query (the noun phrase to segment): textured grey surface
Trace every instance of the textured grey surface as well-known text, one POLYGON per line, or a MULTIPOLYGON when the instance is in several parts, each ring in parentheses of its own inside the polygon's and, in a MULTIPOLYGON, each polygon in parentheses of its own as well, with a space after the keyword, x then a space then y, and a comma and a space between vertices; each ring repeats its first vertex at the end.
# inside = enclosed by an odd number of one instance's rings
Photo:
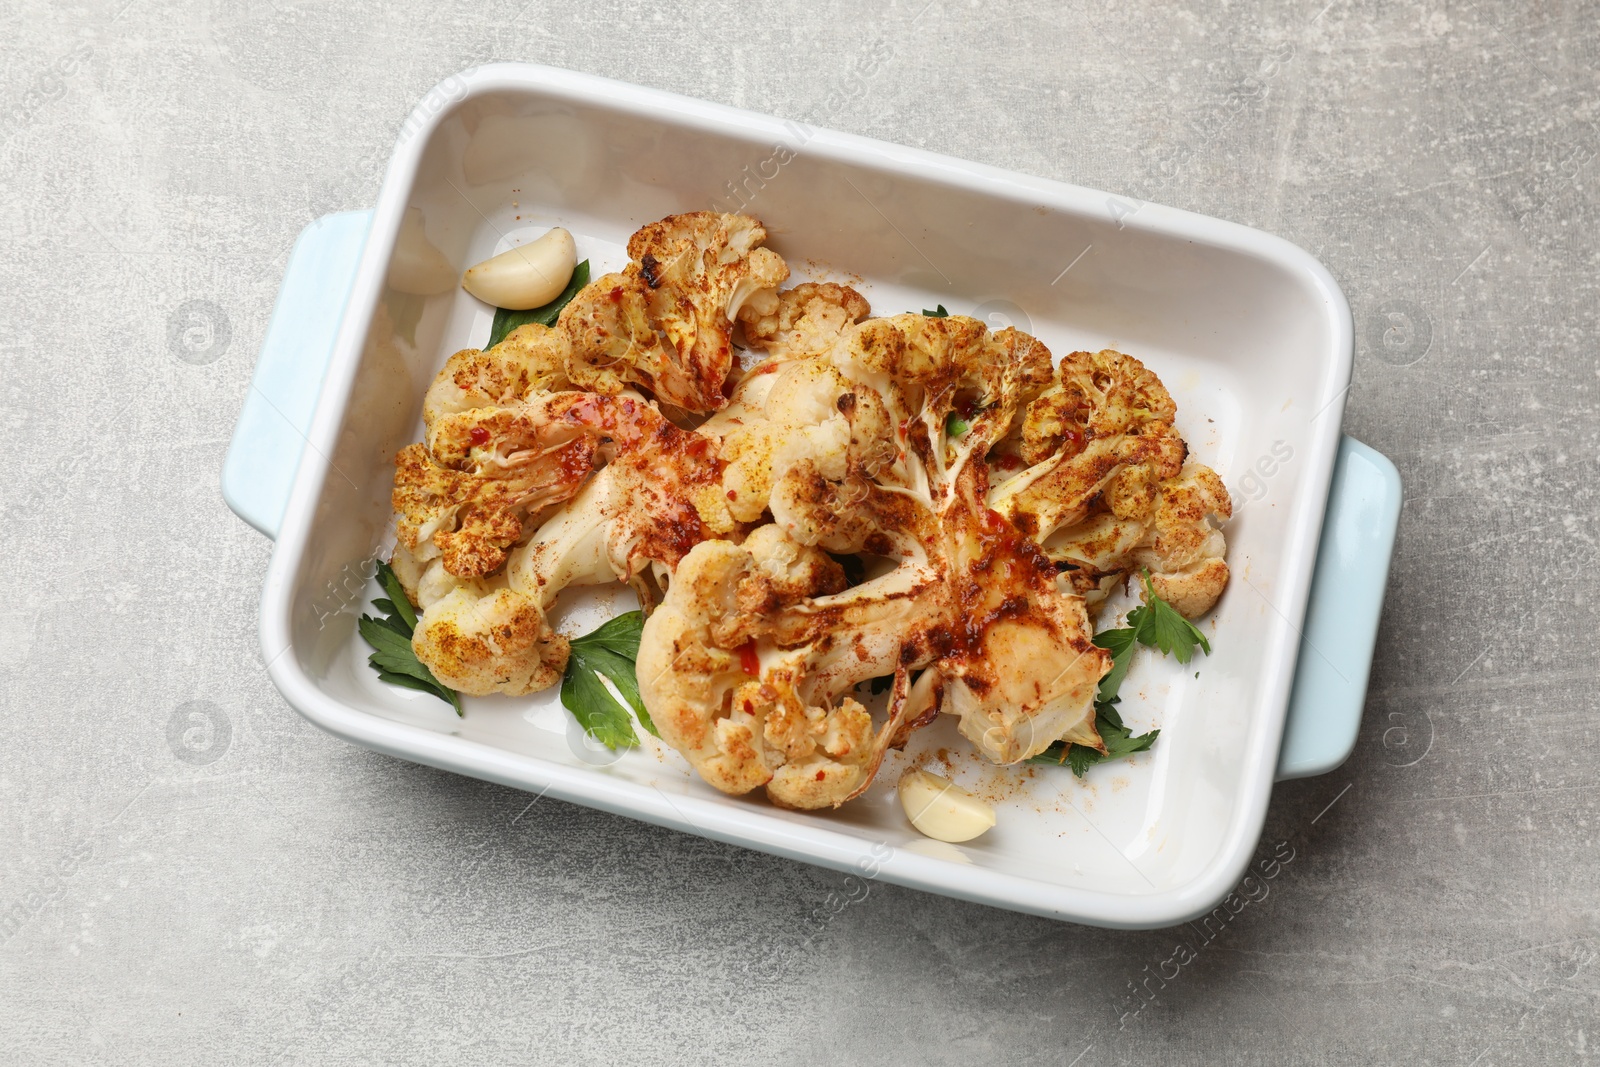
POLYGON ((0 356, 4 361, 0 638, 0 1057, 9 1063, 414 1062, 1395 1063, 1470 1065, 1589 1062, 1600 1039, 1600 701, 1596 684, 1600 207, 1600 3, 1212 3, 1184 13, 1152 0, 1120 5, 914 1, 883 9, 836 3, 557 6, 537 0, 415 4, 112 1, 8 4, 0 14, 0 356), (1179 935, 1083 929, 878 885, 805 943, 801 926, 841 888, 839 875, 610 817, 375 756, 318 733, 278 699, 257 656, 256 595, 271 545, 225 511, 217 476, 291 240, 317 214, 370 204, 400 121, 431 84, 488 57, 566 66, 1214 214, 1280 233, 1319 255, 1348 292, 1360 336, 1346 429, 1396 459, 1409 491, 1361 741, 1344 769, 1276 789, 1263 849, 1284 841, 1295 857, 1196 959, 1170 964, 1179 935), (875 74, 850 81, 863 56, 888 54, 875 74))

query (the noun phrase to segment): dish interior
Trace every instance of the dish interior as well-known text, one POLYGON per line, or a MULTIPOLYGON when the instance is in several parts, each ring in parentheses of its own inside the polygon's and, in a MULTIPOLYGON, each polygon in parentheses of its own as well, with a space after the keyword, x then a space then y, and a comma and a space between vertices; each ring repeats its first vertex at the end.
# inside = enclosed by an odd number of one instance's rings
MULTIPOLYGON (((393 452, 420 437, 421 395, 450 352, 486 343, 493 312, 459 289, 424 299, 387 290, 351 305, 368 331, 292 588, 290 643, 304 673, 331 698, 362 713, 474 741, 524 758, 532 782, 546 761, 739 809, 760 820, 826 825, 869 846, 879 843, 1051 885, 1137 895, 1179 890, 1220 858, 1241 816, 1242 782, 1277 745, 1300 616, 1291 608, 1310 568, 1284 548, 1317 519, 1327 484, 1308 461, 1335 390, 1329 355, 1337 314, 1308 277, 1223 238, 1211 244, 1159 232, 1166 209, 1021 181, 848 161, 835 139, 794 124, 719 122, 570 99, 547 89, 470 94, 428 130, 415 172, 391 176, 406 204, 422 210, 427 236, 459 270, 559 224, 570 229, 595 276, 625 264, 624 242, 639 225, 681 210, 743 210, 761 217, 796 281, 815 279, 854 283, 881 315, 936 307, 1033 332, 1057 354, 1110 346, 1138 357, 1159 374, 1179 405, 1179 427, 1196 457, 1218 470, 1234 494, 1236 514, 1226 527, 1233 581, 1215 612, 1201 623, 1214 649, 1185 668, 1149 649, 1138 656, 1119 709, 1134 730, 1162 729, 1154 750, 1076 778, 1065 767, 996 768, 979 760, 947 720, 923 731, 888 761, 869 794, 833 814, 786 813, 755 797, 725 797, 701 783, 678 756, 652 740, 619 756, 589 748, 551 689, 527 698, 468 698, 465 720, 432 697, 379 683, 353 626, 375 588, 362 580, 363 563, 392 545, 389 500, 393 452), (998 826, 971 844, 947 845, 918 836, 901 813, 893 791, 901 768, 926 764, 997 804, 998 826)), ((619 586, 567 595, 554 619, 573 635, 636 604, 619 586)), ((1099 626, 1115 625, 1122 600, 1103 611, 1099 626)))

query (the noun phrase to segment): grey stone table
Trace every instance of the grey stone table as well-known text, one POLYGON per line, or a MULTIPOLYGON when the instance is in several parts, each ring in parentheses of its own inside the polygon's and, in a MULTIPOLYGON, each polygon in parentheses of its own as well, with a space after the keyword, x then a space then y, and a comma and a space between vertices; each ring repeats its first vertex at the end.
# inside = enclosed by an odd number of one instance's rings
POLYGON ((1590 1062, 1600 1041, 1600 699, 1596 665, 1600 348, 1600 4, 1367 0, 1117 5, 904 0, 883 8, 840 2, 557 5, 541 0, 416 4, 28 0, 0 11, 0 349, 4 362, 0 634, 0 1061, 36 1063, 591 1063, 1528 1064, 1590 1062), (565 66, 1214 214, 1282 234, 1321 257, 1350 295, 1360 337, 1346 429, 1396 459, 1409 491, 1361 740, 1345 768, 1276 789, 1266 834, 1295 857, 1221 935, 1178 965, 1173 932, 1118 933, 1054 923, 881 885, 802 944, 802 921, 839 889, 840 875, 622 820, 370 754, 317 732, 277 697, 257 656, 256 597, 271 545, 225 511, 217 475, 293 236, 316 215, 371 204, 401 119, 444 76, 492 57, 565 66), (214 712, 201 734, 183 709, 199 700, 214 712))

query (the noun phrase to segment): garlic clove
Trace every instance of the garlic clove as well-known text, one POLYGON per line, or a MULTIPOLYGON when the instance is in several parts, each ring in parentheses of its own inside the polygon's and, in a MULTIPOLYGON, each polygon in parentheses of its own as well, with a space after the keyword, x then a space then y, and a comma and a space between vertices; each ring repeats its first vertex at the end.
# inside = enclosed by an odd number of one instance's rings
POLYGON ((455 268, 438 248, 427 239, 424 218, 419 208, 409 207, 404 214, 389 267, 387 281, 389 287, 399 292, 413 295, 430 296, 449 291, 455 283, 455 268))
POLYGON ((967 841, 979 836, 995 825, 996 817, 992 807, 942 777, 914 768, 902 775, 898 785, 898 794, 901 805, 912 824, 922 834, 940 841, 955 843, 967 841))
POLYGON ((576 246, 570 232, 557 226, 530 243, 510 249, 476 265, 465 272, 462 285, 472 295, 496 307, 511 310, 528 310, 544 306, 554 300, 567 286, 576 264, 576 246))

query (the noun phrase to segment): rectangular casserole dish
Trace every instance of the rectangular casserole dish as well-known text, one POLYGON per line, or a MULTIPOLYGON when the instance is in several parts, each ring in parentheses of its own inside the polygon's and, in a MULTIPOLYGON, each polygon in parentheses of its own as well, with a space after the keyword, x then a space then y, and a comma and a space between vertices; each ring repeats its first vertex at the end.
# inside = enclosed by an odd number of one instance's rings
MULTIPOLYGON (((561 70, 499 63, 458 74, 430 92, 404 126, 374 210, 327 217, 308 227, 294 251, 222 478, 232 509, 276 541, 261 600, 261 635, 269 674, 292 707, 331 733, 390 754, 717 839, 1001 907, 1118 928, 1167 926, 1210 910, 1241 878, 1260 834, 1274 778, 1325 772, 1345 759, 1355 737, 1399 509, 1399 480, 1388 460, 1339 434, 1354 352, 1349 308, 1331 276, 1304 251, 1262 232, 1181 211, 561 70), (403 297, 385 283, 405 210, 420 208, 428 237, 459 270, 559 223, 573 232, 596 274, 622 265, 626 238, 641 224, 686 209, 744 210, 761 217, 796 276, 852 280, 883 314, 943 305, 1036 334, 1056 353, 1113 346, 1148 363, 1179 403, 1179 426, 1197 457, 1217 469, 1235 495, 1236 515, 1226 528, 1234 582, 1204 627, 1215 651, 1183 668, 1148 652, 1124 687, 1123 715, 1135 729, 1162 728, 1152 752, 1076 779, 1064 768, 987 769, 954 753, 966 747, 945 723, 919 733, 909 751, 948 747, 956 779, 998 802, 998 827, 970 844, 948 845, 918 836, 894 801, 895 763, 865 796, 835 813, 794 813, 712 791, 674 754, 649 747, 617 755, 585 746, 551 689, 528 698, 470 700, 464 720, 433 698, 378 683, 353 624, 372 596, 370 560, 392 544, 389 497, 395 451, 419 437, 421 394, 451 351, 485 344, 491 313, 459 289, 430 298, 403 297)), ((634 603, 623 591, 575 600, 564 627, 573 633, 634 603)))

